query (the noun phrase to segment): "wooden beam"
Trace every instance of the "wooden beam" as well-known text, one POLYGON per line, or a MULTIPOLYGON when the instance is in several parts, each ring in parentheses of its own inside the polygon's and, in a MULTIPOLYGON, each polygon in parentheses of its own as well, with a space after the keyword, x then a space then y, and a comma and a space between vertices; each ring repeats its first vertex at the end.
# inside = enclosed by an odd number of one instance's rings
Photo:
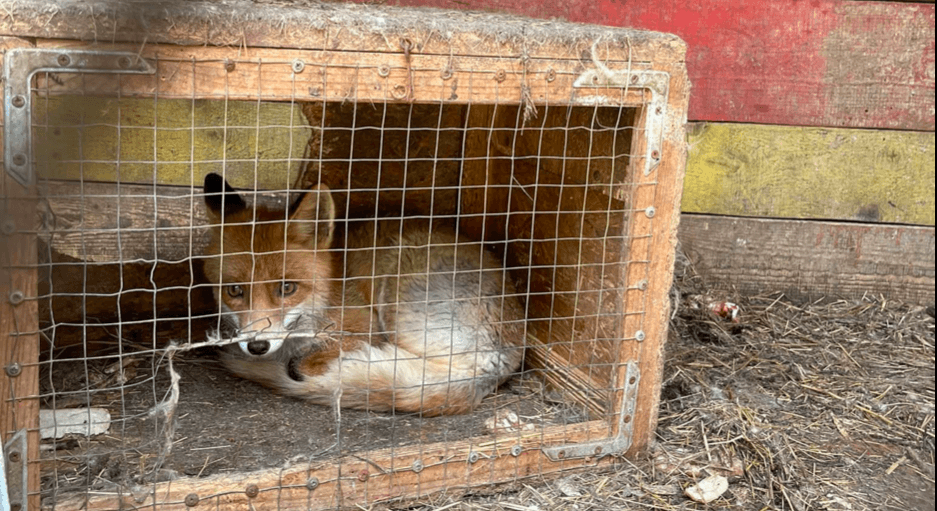
POLYGON ((739 292, 744 295, 782 292, 792 297, 810 299, 822 297, 856 299, 868 294, 931 306, 935 298, 935 227, 731 217, 684 214, 680 226, 680 240, 684 251, 708 288, 739 292))
POLYGON ((38 200, 35 187, 25 188, 11 178, 0 166, 0 275, 0 364, 4 365, 0 379, 0 440, 7 441, 16 431, 25 429, 27 433, 27 452, 22 454, 28 464, 28 491, 33 493, 28 500, 29 508, 36 509, 39 504, 39 366, 38 281, 37 265, 36 208, 38 200))
POLYGON ((747 216, 860 221, 935 225, 935 133, 877 130, 842 129, 715 123, 692 123, 690 129, 686 184, 682 206, 683 212, 747 216))
POLYGON ((609 433, 605 420, 567 426, 555 426, 532 432, 471 438, 463 441, 411 446, 358 453, 329 461, 310 463, 304 462, 285 468, 246 473, 179 479, 150 486, 146 493, 124 493, 96 494, 90 491, 55 504, 55 511, 134 509, 156 506, 162 511, 184 511, 197 504, 218 511, 253 509, 295 509, 316 510, 369 508, 373 504, 428 496, 444 491, 450 496, 463 494, 474 488, 544 476, 568 470, 606 465, 611 461, 611 457, 578 459, 552 462, 540 450, 541 446, 562 444, 602 438, 609 433))

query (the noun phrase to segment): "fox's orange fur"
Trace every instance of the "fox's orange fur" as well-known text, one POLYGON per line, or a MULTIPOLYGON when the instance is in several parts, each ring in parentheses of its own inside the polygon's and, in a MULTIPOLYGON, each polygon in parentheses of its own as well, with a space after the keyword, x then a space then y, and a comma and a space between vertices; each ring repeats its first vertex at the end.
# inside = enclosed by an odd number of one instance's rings
POLYGON ((452 414, 469 411, 520 367, 525 331, 523 309, 499 260, 477 243, 456 235, 451 223, 409 219, 348 222, 346 228, 336 228, 335 209, 329 189, 321 185, 306 193, 289 212, 248 205, 219 175, 209 175, 205 181, 206 202, 214 228, 205 266, 229 327, 242 338, 261 333, 280 342, 241 342, 242 350, 228 349, 222 359, 234 373, 284 392, 322 404, 382 411, 420 412, 425 415, 452 414))

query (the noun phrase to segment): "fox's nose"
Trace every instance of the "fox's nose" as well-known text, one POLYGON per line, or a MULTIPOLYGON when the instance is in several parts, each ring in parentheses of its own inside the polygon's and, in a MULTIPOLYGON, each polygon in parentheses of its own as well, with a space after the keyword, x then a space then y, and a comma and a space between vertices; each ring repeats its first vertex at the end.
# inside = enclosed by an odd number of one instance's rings
POLYGON ((267 341, 251 341, 247 343, 247 350, 249 354, 258 356, 266 354, 270 349, 270 343, 267 341))

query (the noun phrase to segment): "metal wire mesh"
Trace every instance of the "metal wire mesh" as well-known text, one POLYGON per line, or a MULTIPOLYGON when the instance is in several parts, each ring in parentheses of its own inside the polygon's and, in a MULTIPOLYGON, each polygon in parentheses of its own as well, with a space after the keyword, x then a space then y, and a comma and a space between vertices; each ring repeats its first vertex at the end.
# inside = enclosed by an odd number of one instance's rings
MULTIPOLYGON (((622 346, 639 335, 625 323, 643 318, 646 303, 628 303, 628 291, 646 285, 651 254, 631 251, 634 241, 650 235, 631 229, 634 215, 654 216, 633 207, 636 190, 656 183, 634 179, 646 163, 645 96, 626 87, 603 88, 606 103, 584 101, 568 89, 569 101, 533 100, 525 87, 501 87, 503 70, 484 61, 460 70, 463 89, 486 88, 492 101, 480 104, 454 97, 451 68, 327 63, 286 58, 158 56, 152 77, 45 72, 36 77, 32 99, 35 166, 39 179, 38 254, 40 329, 40 389, 37 397, 43 410, 40 495, 49 509, 68 509, 102 495, 146 501, 171 480, 292 469, 274 484, 247 486, 247 495, 288 490, 314 494, 321 485, 391 474, 412 474, 413 495, 519 479, 537 472, 517 464, 511 473, 450 470, 448 461, 462 455, 473 466, 492 444, 517 456, 560 438, 581 436, 576 425, 600 423, 594 439, 614 436, 620 411, 622 346), (342 408, 342 394, 333 392, 326 407, 278 395, 227 373, 214 358, 218 352, 236 353, 244 365, 255 362, 238 347, 244 333, 227 329, 218 286, 205 273, 213 227, 223 239, 230 224, 211 225, 201 181, 214 171, 240 189, 252 213, 257 203, 271 209, 270 224, 289 222, 305 190, 318 183, 327 185, 336 210, 336 247, 297 254, 305 266, 315 267, 319 258, 339 261, 337 273, 288 278, 284 244, 272 244, 282 263, 268 282, 261 274, 255 239, 269 234, 253 214, 245 252, 253 261, 245 277, 223 284, 242 288, 295 280, 303 292, 317 278, 341 289, 323 330, 367 335, 366 350, 387 342, 386 319, 369 320, 365 331, 355 331, 349 318, 362 313, 403 323, 401 293, 406 274, 427 280, 442 274, 451 284, 447 301, 493 316, 496 331, 521 332, 506 344, 526 352, 526 363, 509 366, 502 385, 461 416, 342 408), (388 226, 401 246, 391 284, 345 276, 353 245, 376 265, 379 226, 388 226), (364 282, 366 303, 345 303, 349 288, 364 282), (407 237, 414 222, 428 225, 427 237, 407 237), (438 465, 445 475, 422 479, 419 474, 438 465), (483 306, 486 281, 499 288, 483 306), (434 267, 436 252, 457 263, 434 267), (436 243, 433 229, 454 234, 436 243), (329 93, 335 86, 347 92, 339 101, 329 93), (504 312, 515 303, 520 317, 504 312)), ((525 73, 521 83, 553 83, 559 72, 542 67, 525 73)), ((221 502, 229 489, 163 503, 221 502)), ((336 359, 353 355, 341 333, 336 359)), ((278 305, 254 311, 265 318, 284 313, 278 305)), ((424 284, 422 305, 407 310, 427 310, 432 290, 424 284)), ((316 352, 296 336, 283 343, 316 352)), ((429 325, 428 315, 406 321, 429 325)), ((441 355, 451 371, 452 350, 441 355)), ((345 496, 368 491, 344 487, 345 496)), ((428 354, 418 362, 437 364, 428 354)))

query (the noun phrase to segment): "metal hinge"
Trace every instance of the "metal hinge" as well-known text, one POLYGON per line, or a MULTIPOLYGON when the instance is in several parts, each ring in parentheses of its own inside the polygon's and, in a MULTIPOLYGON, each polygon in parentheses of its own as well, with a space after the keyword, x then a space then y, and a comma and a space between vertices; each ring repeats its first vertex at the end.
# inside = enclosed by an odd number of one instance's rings
POLYGON ((7 172, 18 182, 24 186, 30 186, 35 180, 32 157, 31 92, 31 82, 36 73, 43 72, 68 73, 116 73, 155 74, 155 67, 134 53, 126 52, 75 50, 66 49, 58 50, 26 48, 18 48, 6 51, 3 59, 4 151, 4 164, 7 172))
POLYGON ((618 417, 618 434, 613 437, 596 441, 547 447, 542 448, 543 453, 554 462, 574 458, 599 457, 612 454, 620 454, 625 452, 632 446, 636 404, 640 379, 640 373, 637 363, 629 361, 626 365, 626 372, 623 384, 623 393, 621 411, 618 417))
POLYGON ((661 163, 663 135, 667 111, 670 77, 669 73, 658 71, 637 70, 613 71, 594 58, 592 59, 597 68, 585 71, 574 82, 573 86, 577 88, 609 88, 642 89, 650 92, 651 98, 647 105, 644 128, 646 143, 644 159, 644 176, 650 175, 661 163))
POLYGON ((25 429, 20 429, 3 445, 3 455, 0 461, 0 511, 26 511, 28 491, 27 484, 28 477, 27 464, 27 438, 25 429))

